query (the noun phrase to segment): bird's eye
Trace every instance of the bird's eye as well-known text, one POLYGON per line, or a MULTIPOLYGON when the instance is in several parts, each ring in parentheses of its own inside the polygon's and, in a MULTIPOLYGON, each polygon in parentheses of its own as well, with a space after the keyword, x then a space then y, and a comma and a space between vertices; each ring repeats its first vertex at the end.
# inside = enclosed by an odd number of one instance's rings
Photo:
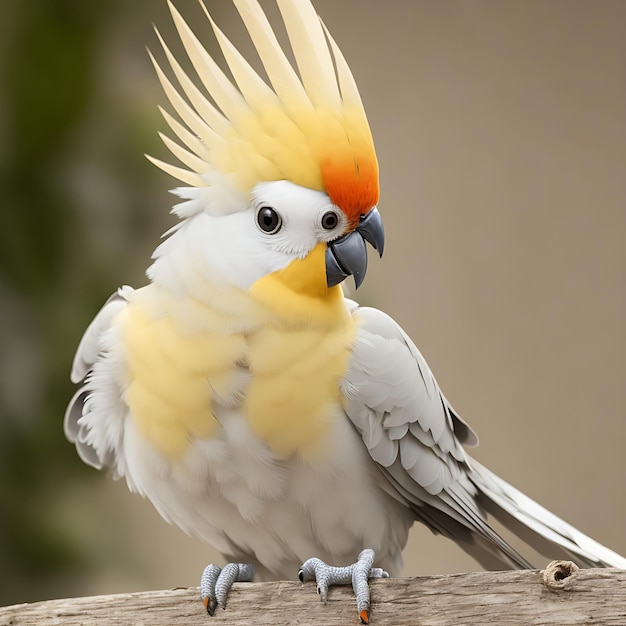
POLYGON ((321 221, 322 227, 327 230, 331 230, 335 228, 339 223, 339 219, 337 215, 334 211, 328 211, 322 216, 321 221))
POLYGON ((282 220, 279 214, 271 207, 267 206, 262 206, 257 213, 257 221, 258 225, 263 232, 270 234, 274 234, 278 232, 282 225, 282 220))

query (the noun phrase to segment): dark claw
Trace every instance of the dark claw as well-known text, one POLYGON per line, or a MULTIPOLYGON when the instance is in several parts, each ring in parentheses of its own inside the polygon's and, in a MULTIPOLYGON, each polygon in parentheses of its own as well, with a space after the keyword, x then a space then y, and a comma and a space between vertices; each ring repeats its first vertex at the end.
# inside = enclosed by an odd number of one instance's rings
POLYGON ((201 578, 200 587, 202 600, 207 612, 210 616, 214 616, 216 607, 220 606, 225 609, 229 592, 234 582, 247 582, 251 581, 254 575, 254 567, 250 565, 244 564, 228 563, 223 569, 216 565, 210 565, 205 568, 201 578))
POLYGON ((217 600, 216 602, 215 598, 206 597, 204 600, 204 604, 206 609, 209 616, 213 617, 215 613, 215 609, 217 605, 217 600))

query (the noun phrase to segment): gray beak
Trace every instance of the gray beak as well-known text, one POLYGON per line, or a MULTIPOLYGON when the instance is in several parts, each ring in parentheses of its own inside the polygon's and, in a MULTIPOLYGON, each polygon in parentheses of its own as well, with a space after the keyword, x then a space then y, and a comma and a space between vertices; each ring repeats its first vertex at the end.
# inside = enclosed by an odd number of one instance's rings
POLYGON ((325 257, 326 263, 327 284, 330 288, 340 283, 347 277, 353 275, 357 290, 364 280, 367 268, 367 258, 366 241, 370 243, 382 258, 384 246, 384 230, 381 218, 377 208, 373 208, 367 215, 361 217, 359 225, 350 233, 328 243, 325 257))

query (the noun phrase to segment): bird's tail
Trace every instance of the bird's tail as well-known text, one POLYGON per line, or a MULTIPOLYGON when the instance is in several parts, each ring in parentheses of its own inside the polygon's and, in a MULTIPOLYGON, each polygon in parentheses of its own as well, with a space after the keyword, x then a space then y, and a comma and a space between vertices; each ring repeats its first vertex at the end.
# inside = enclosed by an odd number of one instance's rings
POLYGON ((505 527, 539 552, 549 558, 564 558, 573 560, 582 567, 611 567, 626 569, 626 559, 615 552, 597 542, 555 515, 525 495, 476 461, 472 459, 470 477, 481 493, 479 500, 482 507, 505 527))

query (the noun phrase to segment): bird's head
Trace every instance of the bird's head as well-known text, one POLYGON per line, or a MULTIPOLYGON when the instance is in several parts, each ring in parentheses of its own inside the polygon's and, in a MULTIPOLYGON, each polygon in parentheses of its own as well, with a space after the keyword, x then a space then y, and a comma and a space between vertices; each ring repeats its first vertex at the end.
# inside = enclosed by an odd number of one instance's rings
POLYGON ((226 77, 173 6, 169 4, 178 33, 203 87, 196 87, 160 37, 167 59, 181 89, 175 87, 153 58, 160 81, 182 124, 164 111, 164 117, 181 143, 162 136, 167 146, 186 167, 176 166, 151 158, 154 163, 189 186, 175 190, 185 201, 174 209, 182 217, 197 220, 195 227, 213 241, 211 254, 216 267, 229 267, 239 276, 238 285, 247 288, 272 273, 289 289, 310 295, 323 295, 352 275, 358 288, 367 269, 366 241, 382 255, 385 236, 377 206, 379 195, 378 168, 372 137, 357 87, 344 57, 308 0, 282 0, 278 3, 296 61, 298 74, 285 56, 257 0, 234 0, 266 71, 269 85, 256 73, 206 13, 233 77, 226 77), (217 259, 218 249, 225 258, 217 259))

